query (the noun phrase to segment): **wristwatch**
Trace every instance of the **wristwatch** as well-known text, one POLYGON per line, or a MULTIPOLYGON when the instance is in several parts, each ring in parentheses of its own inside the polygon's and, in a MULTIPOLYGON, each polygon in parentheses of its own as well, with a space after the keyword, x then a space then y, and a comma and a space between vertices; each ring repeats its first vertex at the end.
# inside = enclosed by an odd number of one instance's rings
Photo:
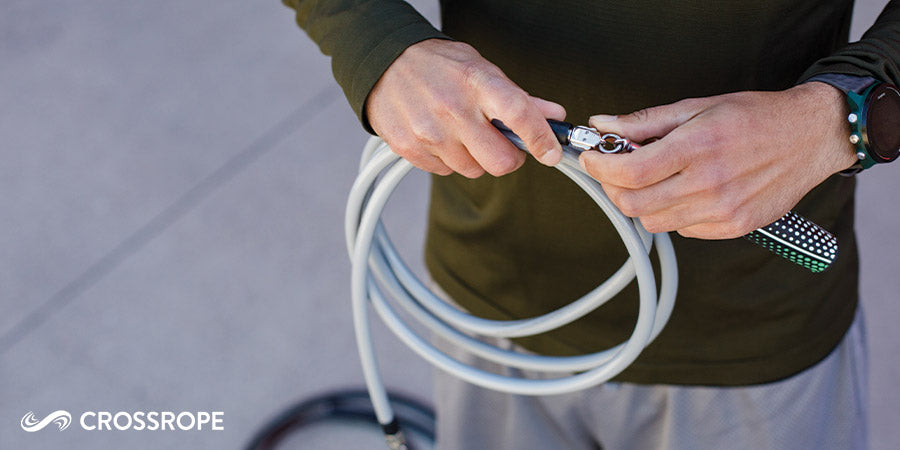
POLYGON ((850 169, 866 169, 876 164, 894 161, 900 154, 900 92, 897 87, 886 83, 874 83, 860 94, 851 91, 847 93, 847 101, 851 111, 848 117, 851 129, 850 142, 856 146, 859 162, 850 169))
POLYGON ((900 90, 892 84, 879 82, 871 78, 837 74, 824 74, 808 80, 825 82, 845 92, 850 113, 847 117, 850 127, 849 142, 855 146, 858 162, 842 173, 852 174, 871 167, 876 164, 892 162, 900 156, 900 90))

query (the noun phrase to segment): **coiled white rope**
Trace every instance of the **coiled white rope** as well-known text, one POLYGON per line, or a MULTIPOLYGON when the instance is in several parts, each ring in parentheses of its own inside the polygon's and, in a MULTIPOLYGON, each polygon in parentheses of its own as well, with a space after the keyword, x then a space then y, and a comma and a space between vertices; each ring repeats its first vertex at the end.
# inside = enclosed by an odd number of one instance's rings
POLYGON ((413 166, 395 154, 376 136, 367 142, 362 155, 359 174, 352 188, 347 205, 345 223, 346 241, 352 264, 352 301, 357 343, 367 386, 379 421, 383 426, 393 423, 394 417, 379 373, 369 325, 368 308, 369 302, 385 323, 408 347, 435 366, 471 383, 494 390, 523 395, 547 395, 571 392, 594 386, 610 379, 624 370, 659 333, 665 325, 672 310, 677 289, 677 266, 671 241, 666 233, 650 235, 637 220, 626 217, 611 203, 598 182, 582 171, 576 153, 567 148, 558 169, 580 186, 604 211, 620 235, 630 256, 615 274, 585 296, 553 312, 534 318, 504 321, 482 319, 461 311, 436 296, 412 272, 397 253, 380 220, 383 209, 394 189, 413 166), (512 338, 534 335, 563 326, 598 308, 628 285, 636 274, 639 288, 639 312, 636 325, 628 340, 610 349, 592 354, 567 357, 556 357, 519 353, 486 344, 471 335, 512 338), (436 335, 481 357, 500 364, 527 370, 563 375, 557 378, 537 379, 498 375, 466 365, 446 355, 407 325, 387 300, 387 296, 436 335), (655 243, 661 267, 661 287, 658 298, 653 269, 647 253, 655 243))

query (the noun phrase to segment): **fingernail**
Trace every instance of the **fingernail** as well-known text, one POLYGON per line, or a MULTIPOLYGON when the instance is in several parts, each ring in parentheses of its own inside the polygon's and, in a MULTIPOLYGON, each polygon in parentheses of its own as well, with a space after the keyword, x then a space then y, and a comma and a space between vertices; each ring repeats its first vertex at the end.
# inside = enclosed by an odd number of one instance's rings
POLYGON ((551 148, 545 152, 542 158, 542 162, 547 165, 551 166, 555 166, 560 162, 562 158, 562 154, 560 150, 556 148, 551 148))
POLYGON ((591 122, 599 122, 597 123, 609 122, 614 121, 618 119, 618 115, 610 115, 598 114, 600 115, 595 115, 590 117, 589 120, 591 122))

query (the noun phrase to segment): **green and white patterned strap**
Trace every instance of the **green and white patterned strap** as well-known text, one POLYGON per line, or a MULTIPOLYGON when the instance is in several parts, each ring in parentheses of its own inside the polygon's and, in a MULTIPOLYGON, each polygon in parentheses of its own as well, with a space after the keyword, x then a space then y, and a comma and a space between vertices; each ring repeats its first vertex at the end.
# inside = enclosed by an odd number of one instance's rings
POLYGON ((756 230, 744 236, 749 240, 756 243, 781 256, 816 273, 823 271, 831 265, 837 256, 838 246, 836 237, 814 223, 793 212, 788 212, 784 217, 767 226, 756 230))

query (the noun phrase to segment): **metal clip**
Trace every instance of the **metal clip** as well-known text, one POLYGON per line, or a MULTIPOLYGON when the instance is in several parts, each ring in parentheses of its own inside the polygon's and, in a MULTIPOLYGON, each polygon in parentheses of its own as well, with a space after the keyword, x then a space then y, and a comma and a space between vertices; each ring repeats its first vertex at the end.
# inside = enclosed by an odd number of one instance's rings
POLYGON ((631 152, 637 147, 628 140, 612 133, 602 134, 597 129, 581 126, 577 126, 571 130, 569 138, 569 145, 585 151, 594 150, 604 153, 614 153, 631 152))
POLYGON ((599 151, 603 153, 627 153, 631 152, 637 148, 631 141, 616 134, 608 133, 601 136, 602 143, 600 145, 599 151))
POLYGON ((576 126, 571 130, 569 138, 569 145, 585 151, 592 150, 598 150, 602 143, 602 138, 600 133, 595 129, 582 126, 576 126))

